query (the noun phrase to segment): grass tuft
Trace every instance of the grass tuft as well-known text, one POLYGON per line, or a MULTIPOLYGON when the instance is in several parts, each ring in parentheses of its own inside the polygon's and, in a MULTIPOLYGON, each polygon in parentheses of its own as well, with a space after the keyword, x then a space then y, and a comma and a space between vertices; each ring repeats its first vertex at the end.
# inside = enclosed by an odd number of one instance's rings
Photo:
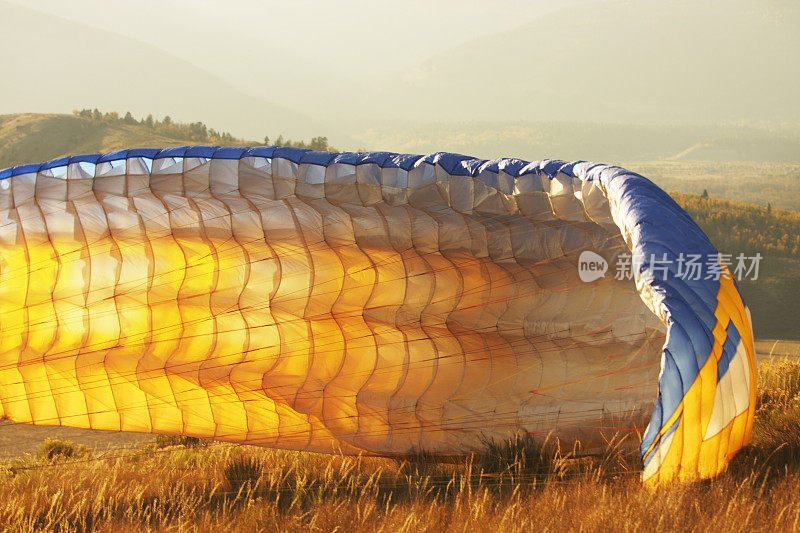
POLYGON ((443 469, 440 459, 433 453, 421 450, 414 453, 395 458, 398 463, 398 469, 401 475, 417 478, 431 478, 443 475, 443 469))
POLYGON ((228 489, 238 493, 244 489, 254 489, 261 477, 262 473, 262 465, 257 459, 245 456, 237 456, 228 461, 224 468, 223 473, 228 489))
POLYGON ((499 475, 510 475, 517 478, 522 477, 529 479, 544 479, 560 470, 561 454, 558 448, 554 453, 546 451, 546 443, 539 442, 532 436, 528 434, 518 434, 504 441, 498 442, 492 439, 484 439, 485 448, 477 456, 476 467, 480 469, 483 473, 499 475))

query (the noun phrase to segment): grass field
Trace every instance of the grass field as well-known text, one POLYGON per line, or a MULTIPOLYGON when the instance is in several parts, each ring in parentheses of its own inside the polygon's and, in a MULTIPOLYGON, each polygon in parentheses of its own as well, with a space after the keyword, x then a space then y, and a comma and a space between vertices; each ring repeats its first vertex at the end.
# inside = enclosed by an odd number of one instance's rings
POLYGON ((93 452, 84 445, 46 440, 37 451, 0 462, 0 523, 9 530, 149 530, 328 531, 416 531, 648 530, 788 530, 800 528, 800 501, 796 496, 800 471, 800 363, 787 359, 770 359, 759 365, 759 403, 753 443, 737 456, 726 473, 713 480, 694 484, 646 488, 639 481, 639 460, 612 441, 606 454, 585 458, 568 451, 546 453, 529 438, 486 446, 486 452, 448 463, 437 463, 422 455, 401 460, 384 458, 331 456, 165 438, 93 452))

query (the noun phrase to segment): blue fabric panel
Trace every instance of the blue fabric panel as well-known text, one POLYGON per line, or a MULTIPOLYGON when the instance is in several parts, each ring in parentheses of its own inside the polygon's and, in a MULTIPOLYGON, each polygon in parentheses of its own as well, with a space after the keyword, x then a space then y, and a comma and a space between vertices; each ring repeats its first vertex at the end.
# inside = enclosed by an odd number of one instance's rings
POLYGON ((733 322, 731 321, 726 329, 727 338, 723 346, 723 350, 717 368, 717 382, 724 376, 728 369, 731 361, 736 352, 739 343, 741 339, 740 335, 733 322))
POLYGON ((13 167, 11 174, 13 176, 30 173, 34 173, 38 172, 41 167, 41 164, 27 164, 23 165, 13 167))
POLYGON ((309 164, 323 166, 328 166, 331 161, 334 157, 334 154, 327 152, 310 151, 303 154, 299 162, 305 164, 309 164))
POLYGON ((461 164, 463 161, 472 159, 464 155, 447 153, 437 153, 433 162, 439 165, 448 173, 452 175, 470 176, 471 172, 461 164))
POLYGON ((240 159, 247 150, 247 148, 243 147, 222 147, 214 151, 212 158, 217 159, 240 159))
POLYGON ((468 157, 460 154, 441 152, 437 152, 426 155, 422 158, 423 162, 441 166, 445 170, 449 167, 454 167, 462 160, 468 157), (443 160, 446 164, 441 164, 443 160))
POLYGON ((506 161, 503 159, 493 159, 491 160, 486 160, 480 168, 479 171, 486 171, 495 172, 499 171, 499 166, 502 161, 506 161))
POLYGON ((189 147, 185 146, 179 147, 171 147, 163 149, 154 157, 154 159, 175 158, 183 158, 186 152, 189 147))
POLYGON ((211 158, 214 154, 218 147, 214 146, 190 146, 185 152, 184 157, 189 158, 211 158))
POLYGON ((100 158, 100 154, 87 154, 81 155, 73 156, 69 158, 69 164, 80 163, 87 163, 96 164, 100 158))
POLYGON ((587 163, 592 166, 595 164, 584 161, 577 161, 575 162, 571 162, 564 165, 561 170, 564 173, 572 177, 575 177, 580 174, 585 176, 592 167, 586 168, 587 163))
POLYGON ((253 147, 246 150, 242 157, 254 157, 273 158, 276 147, 272 146, 260 146, 258 147, 253 147))
POLYGON ((305 153, 310 150, 305 149, 290 147, 276 147, 274 153, 273 157, 286 159, 295 163, 299 163, 305 153))
POLYGON ((696 312, 698 318, 703 324, 708 331, 712 331, 716 324, 716 319, 714 312, 717 303, 716 296, 710 295, 708 288, 704 287, 700 290, 694 290, 685 280, 672 276, 670 280, 671 293, 676 302, 683 302, 692 312, 696 312), (714 297, 713 302, 708 296, 714 297))
POLYGON ((504 158, 499 160, 498 161, 498 170, 501 170, 512 176, 518 177, 522 175, 522 171, 529 165, 529 162, 514 158, 504 158))
POLYGON ((52 160, 51 160, 42 164, 39 168, 39 171, 46 170, 62 166, 65 166, 69 164, 69 157, 64 157, 52 160))
POLYGON ((521 177, 530 174, 539 174, 541 170, 540 166, 538 162, 529 163, 520 169, 516 177, 521 177))
MULTIPOLYGON (((674 403, 673 397, 677 394, 681 394, 678 402, 682 399, 684 387, 682 378, 671 352, 666 348, 663 353, 663 369, 662 376, 659 382, 659 392, 655 408, 651 418, 651 422, 646 431, 640 446, 640 454, 646 465, 648 461, 648 457, 643 456, 661 430, 664 421, 668 420, 674 410, 668 411, 664 410, 665 397, 670 403, 674 403)), ((657 449, 657 445, 653 450, 657 449)))
MULTIPOLYGON (((644 436, 643 441, 640 445, 640 456, 642 457, 645 467, 649 460, 650 456, 645 455, 650 443, 652 443, 661 427, 656 428, 652 423, 648 428, 644 436), (648 445, 644 446, 644 441, 648 441, 648 445)), ((652 420, 666 420, 663 416, 663 411, 660 392, 652 414, 652 420)))
POLYGON ((572 167, 572 171, 576 173, 581 174, 586 176, 586 181, 593 181, 595 178, 595 171, 598 170, 598 175, 604 166, 596 163, 583 161, 576 164, 572 167))
POLYGON ((477 176, 481 169, 488 161, 483 159, 467 158, 462 160, 459 164, 460 170, 457 175, 472 176, 472 177, 477 176))
POLYGON ((332 161, 332 163, 345 164, 354 165, 358 164, 358 154, 353 152, 344 152, 346 153, 337 154, 332 161))
POLYGON ((552 179, 560 170, 567 162, 560 160, 546 160, 541 162, 540 163, 540 171, 546 174, 552 179))
POLYGON ((413 168, 422 157, 422 156, 410 154, 399 154, 387 159, 384 163, 385 168, 395 167, 400 168, 407 171, 413 168))
POLYGON ((139 148, 129 150, 127 157, 130 158, 137 157, 141 157, 153 159, 158 155, 159 151, 158 149, 139 148))
POLYGON ((673 318, 674 320, 665 343, 665 349, 680 356, 675 359, 676 366, 684 381, 682 391, 675 391, 680 397, 675 404, 665 404, 664 409, 667 415, 672 415, 679 401, 695 381, 700 369, 710 356, 714 340, 711 331, 705 328, 690 311, 686 308, 682 310, 676 304, 676 311, 673 318))
POLYGON ((358 164, 375 164, 380 166, 387 160, 396 155, 396 154, 388 152, 362 152, 357 154, 357 158, 358 164))
POLYGON ((124 150, 119 150, 103 154, 99 157, 97 161, 98 163, 114 161, 122 160, 127 158, 130 151, 126 149, 124 150))

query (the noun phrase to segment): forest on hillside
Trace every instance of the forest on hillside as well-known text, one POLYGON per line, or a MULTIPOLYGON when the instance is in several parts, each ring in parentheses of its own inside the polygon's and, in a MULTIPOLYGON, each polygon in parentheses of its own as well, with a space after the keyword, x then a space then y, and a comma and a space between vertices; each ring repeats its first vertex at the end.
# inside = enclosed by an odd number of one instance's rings
MULTIPOLYGON (((138 120, 128 111, 122 116, 116 112, 109 112, 103 113, 96 108, 92 110, 88 109, 76 110, 72 113, 82 118, 107 124, 134 125, 144 126, 158 135, 178 140, 186 140, 195 143, 203 143, 217 145, 234 144, 256 144, 233 136, 228 132, 216 130, 207 126, 202 122, 185 123, 173 121, 169 115, 160 120, 149 114, 144 118, 138 120)), ((263 145, 288 146, 323 151, 338 151, 329 146, 327 137, 321 136, 314 137, 307 143, 301 140, 284 139, 283 135, 279 135, 272 140, 267 135, 263 140, 263 145)))
POLYGON ((0 169, 21 164, 41 162, 68 155, 108 152, 124 148, 139 147, 158 148, 191 145, 251 146, 264 145, 288 146, 318 150, 339 151, 330 145, 326 136, 320 135, 312 137, 310 141, 287 138, 280 134, 266 136, 260 140, 247 140, 238 138, 227 132, 212 128, 201 122, 185 123, 173 120, 169 115, 157 120, 152 114, 138 119, 130 113, 102 112, 97 109, 84 109, 70 114, 54 114, 24 113, 0 116, 0 169))
POLYGON ((672 192, 672 196, 698 224, 719 251, 733 256, 742 253, 749 258, 761 253, 757 279, 744 279, 736 282, 746 303, 751 310, 756 338, 778 338, 800 340, 800 301, 797 297, 800 292, 800 213, 795 211, 775 209, 768 203, 766 207, 711 198, 704 194, 695 195, 672 192))
POLYGON ((770 203, 766 207, 712 198, 706 195, 697 195, 672 192, 671 196, 681 205, 706 233, 718 249, 725 252, 753 254, 758 252, 766 255, 789 258, 800 258, 800 212, 772 208, 770 203))
POLYGON ((755 162, 728 162, 706 161, 687 162, 662 160, 658 161, 621 163, 621 166, 641 174, 654 182, 664 190, 699 195, 706 191, 710 197, 758 205, 765 208, 770 205, 774 208, 800 211, 800 164, 779 163, 769 160, 755 162))

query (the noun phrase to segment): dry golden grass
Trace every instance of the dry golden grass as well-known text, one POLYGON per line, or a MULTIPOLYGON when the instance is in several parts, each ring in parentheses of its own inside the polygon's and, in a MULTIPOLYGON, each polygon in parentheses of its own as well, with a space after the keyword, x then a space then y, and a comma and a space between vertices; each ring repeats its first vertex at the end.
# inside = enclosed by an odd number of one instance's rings
POLYGON ((144 446, 117 449, 92 457, 84 449, 68 458, 58 452, 69 446, 49 444, 43 453, 5 461, 0 468, 0 524, 11 530, 99 530, 108 531, 157 530, 407 531, 654 530, 800 530, 800 363, 762 363, 758 374, 762 386, 754 442, 738 456, 726 473, 708 482, 648 489, 638 479, 639 461, 614 445, 602 456, 577 458, 571 453, 546 453, 529 439, 487 445, 486 453, 450 463, 436 463, 424 454, 401 461, 383 458, 327 456, 212 443, 164 439, 144 446))

